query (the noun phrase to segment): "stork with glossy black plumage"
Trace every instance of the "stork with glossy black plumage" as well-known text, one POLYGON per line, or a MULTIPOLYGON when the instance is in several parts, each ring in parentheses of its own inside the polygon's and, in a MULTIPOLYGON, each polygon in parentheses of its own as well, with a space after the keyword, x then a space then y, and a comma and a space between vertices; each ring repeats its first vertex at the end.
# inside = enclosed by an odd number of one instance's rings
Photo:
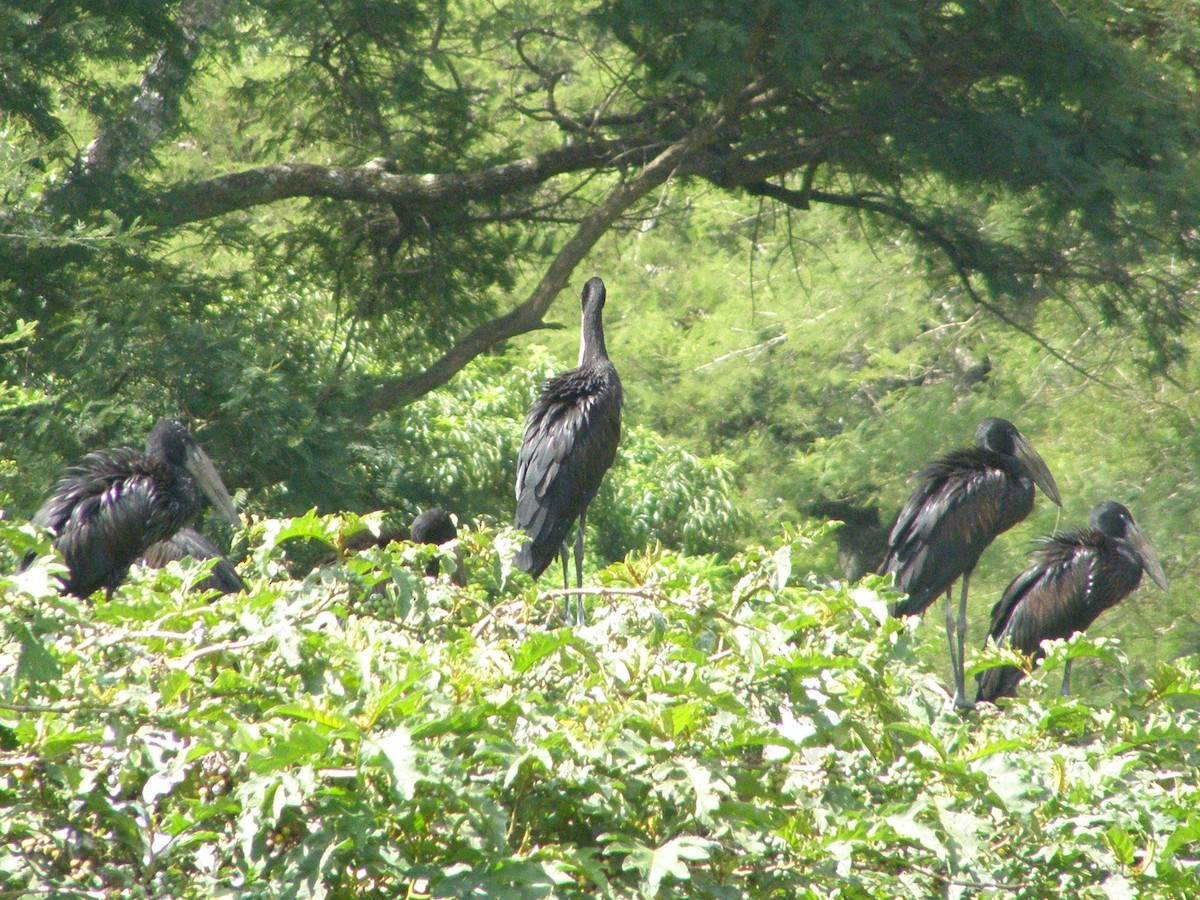
POLYGON ((891 607, 892 616, 922 614, 942 593, 946 595, 946 623, 955 687, 955 704, 966 707, 963 660, 969 579, 984 550, 999 535, 1027 517, 1033 508, 1036 484, 1055 505, 1062 506, 1057 486, 1043 459, 1011 422, 1000 418, 985 418, 977 428, 974 447, 954 451, 928 465, 919 475, 917 486, 901 511, 889 535, 888 548, 881 573, 895 572, 895 585, 909 596, 891 607), (953 582, 962 579, 957 625, 954 619, 951 593, 953 582))
MULTIPOLYGON (((1168 581, 1152 547, 1125 505, 1108 500, 1092 509, 1087 528, 1054 535, 1042 540, 1035 561, 1011 582, 993 609, 988 638, 998 645, 1006 644, 1038 660, 1042 658, 1041 641, 1066 638, 1089 627, 1102 612, 1114 606, 1139 586, 1143 571, 1164 591, 1168 581)), ((977 701, 995 702, 998 697, 1011 696, 1025 672, 1013 666, 998 666, 979 673, 977 701)), ((1063 695, 1069 692, 1070 660, 1064 665, 1063 695)))
MULTIPOLYGON (((573 524, 578 520, 575 548, 576 587, 582 587, 583 541, 587 510, 615 456, 620 436, 622 385, 606 350, 602 322, 606 291, 602 279, 592 277, 582 290, 582 326, 578 366, 547 381, 528 415, 518 463, 516 523, 530 538, 518 551, 515 561, 518 568, 537 578, 560 553, 563 567, 564 590, 569 587, 567 541, 573 524)), ((583 597, 577 594, 574 619, 576 624, 584 623, 583 597)), ((572 619, 569 598, 566 617, 572 619)))
POLYGON ((54 545, 62 555, 70 572, 63 589, 84 598, 102 586, 110 593, 125 579, 129 566, 153 544, 169 538, 198 515, 205 495, 222 516, 235 525, 239 522, 231 497, 209 458, 181 423, 163 418, 152 428, 144 451, 130 448, 96 451, 86 455, 80 463, 66 470, 50 496, 34 517, 33 523, 54 532, 54 545))
POLYGON ((189 527, 183 527, 168 539, 156 542, 146 549, 140 561, 150 568, 163 568, 169 563, 185 559, 216 560, 208 576, 195 584, 195 590, 215 590, 223 594, 237 593, 246 589, 246 585, 233 564, 223 553, 217 545, 201 532, 189 527))
MULTIPOLYGON (((414 543, 433 545, 441 545, 457 538, 457 526, 449 513, 440 507, 421 512, 414 520, 410 529, 410 540, 414 543)), ((436 556, 426 565, 425 576, 436 578, 440 571, 440 559, 436 556)), ((457 571, 454 576, 459 577, 457 571)))

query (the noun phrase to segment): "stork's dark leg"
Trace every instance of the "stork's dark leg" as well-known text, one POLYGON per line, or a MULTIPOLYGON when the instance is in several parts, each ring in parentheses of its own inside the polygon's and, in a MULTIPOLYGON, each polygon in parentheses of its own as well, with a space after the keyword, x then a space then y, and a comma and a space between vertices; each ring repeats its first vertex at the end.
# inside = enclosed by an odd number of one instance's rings
POLYGON ((959 707, 970 707, 970 702, 966 699, 965 682, 965 642, 967 627, 966 614, 970 572, 963 573, 957 624, 957 657, 955 705, 959 707))
POLYGON ((1073 660, 1067 660, 1064 666, 1064 672, 1061 690, 1061 695, 1065 697, 1069 695, 1069 686, 1071 671, 1073 660))
MULTIPOLYGON (((586 508, 580 512, 575 547, 575 554, 576 584, 577 588, 582 588, 582 576, 584 545, 584 531, 586 519, 586 508)), ((585 615, 583 594, 579 592, 576 596, 576 624, 581 626, 585 624, 585 615)))
POLYGON ((961 696, 958 679, 959 665, 959 649, 955 642, 956 630, 953 608, 953 594, 952 585, 947 590, 945 596, 945 622, 947 639, 953 676, 955 680, 955 703, 957 704, 961 696))
MULTIPOLYGON (((564 540, 560 547, 560 557, 562 566, 564 589, 565 593, 569 588, 569 551, 567 541, 564 540)), ((567 622, 571 623, 572 619, 571 610, 571 598, 569 594, 564 593, 564 616, 567 622)))

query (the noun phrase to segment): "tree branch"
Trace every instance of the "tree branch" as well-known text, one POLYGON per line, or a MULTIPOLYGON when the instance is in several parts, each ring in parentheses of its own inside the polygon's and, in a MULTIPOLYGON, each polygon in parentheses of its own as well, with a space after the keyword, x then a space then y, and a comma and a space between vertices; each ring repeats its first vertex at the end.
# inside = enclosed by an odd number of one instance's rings
POLYGON ((971 280, 971 271, 977 269, 966 256, 958 244, 907 208, 867 197, 838 194, 817 190, 809 190, 802 194, 778 185, 763 182, 744 185, 748 193, 768 197, 799 209, 808 209, 810 201, 818 202, 876 213, 903 223, 939 248, 948 258, 965 290, 976 304, 1033 341, 1061 362, 1087 379, 1111 390, 1118 390, 1116 386, 1091 372, 1054 347, 1030 328, 1015 320, 1002 309, 985 298, 976 290, 971 280))
MULTIPOLYGON (((366 203, 396 204, 415 209, 438 210, 471 202, 490 200, 535 187, 561 174, 609 169, 650 159, 682 141, 698 148, 693 130, 675 139, 675 144, 642 138, 582 140, 532 156, 473 171, 430 174, 399 174, 389 170, 385 160, 350 167, 328 166, 299 162, 280 163, 170 188, 149 198, 137 211, 146 226, 176 227, 287 199, 313 198, 366 203)), ((752 155, 714 146, 678 162, 677 174, 700 176, 725 189, 772 177, 822 158, 842 135, 830 135, 808 141, 787 140, 752 155)))
POLYGON ((581 142, 472 172, 416 175, 393 173, 376 161, 355 167, 326 166, 297 162, 281 163, 171 188, 151 199, 141 216, 144 224, 163 227, 183 225, 266 204, 294 198, 317 198, 368 203, 393 203, 416 208, 437 208, 493 198, 536 186, 557 175, 612 165, 621 157, 638 152, 657 153, 663 148, 625 141, 598 140, 581 142))
POLYGON ((630 180, 618 184, 603 202, 582 218, 574 234, 556 255, 528 299, 505 315, 479 325, 431 365, 419 373, 390 379, 369 392, 356 407, 358 419, 368 419, 379 413, 405 405, 445 383, 476 356, 502 341, 541 327, 544 314, 566 284, 573 271, 618 217, 640 199, 663 183, 681 167, 693 150, 706 144, 725 120, 733 98, 720 104, 704 122, 665 149, 630 180))
POLYGON ((219 20, 229 0, 186 0, 182 5, 177 37, 161 50, 145 71, 139 93, 124 116, 104 129, 86 149, 76 177, 63 186, 67 190, 82 181, 109 180, 146 155, 165 131, 177 124, 181 102, 201 48, 201 38, 219 20))

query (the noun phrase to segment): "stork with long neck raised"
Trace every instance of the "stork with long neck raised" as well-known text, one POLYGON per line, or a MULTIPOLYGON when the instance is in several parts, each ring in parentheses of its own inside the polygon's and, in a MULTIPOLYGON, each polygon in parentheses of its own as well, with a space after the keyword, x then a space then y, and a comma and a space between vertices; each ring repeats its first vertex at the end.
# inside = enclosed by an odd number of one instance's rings
MULTIPOLYGON (((578 519, 575 547, 576 587, 582 587, 583 544, 587 510, 614 459, 620 436, 620 418, 623 395, 621 383, 606 349, 602 320, 606 291, 602 279, 593 277, 584 286, 581 298, 582 318, 578 366, 547 381, 526 418, 525 431, 518 462, 516 525, 524 530, 530 540, 519 549, 515 562, 518 568, 538 578, 557 554, 562 556, 564 589, 569 588, 567 540, 573 523, 578 519)), ((577 598, 573 622, 584 623, 582 596, 577 598)), ((568 599, 567 619, 572 618, 568 599)))

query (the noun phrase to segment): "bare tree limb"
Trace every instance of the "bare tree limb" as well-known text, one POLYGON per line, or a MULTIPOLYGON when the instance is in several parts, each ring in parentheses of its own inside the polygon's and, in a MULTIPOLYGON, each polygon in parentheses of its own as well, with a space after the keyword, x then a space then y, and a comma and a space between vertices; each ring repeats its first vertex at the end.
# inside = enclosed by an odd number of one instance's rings
POLYGON ((786 332, 772 337, 766 341, 723 354, 708 362, 691 369, 692 373, 704 371, 717 366, 726 361, 748 355, 758 354, 788 339, 788 335, 786 332))
POLYGON ((505 315, 477 326, 434 363, 421 372, 388 380, 374 389, 357 407, 360 417, 367 418, 384 411, 402 406, 445 383, 474 358, 502 341, 541 327, 544 314, 567 282, 574 270, 617 218, 628 208, 668 179, 683 157, 711 129, 701 128, 670 146, 631 179, 618 185, 603 202, 585 215, 573 235, 556 255, 528 299, 505 315))
POLYGON ((1115 385, 1091 372, 1049 343, 1030 328, 1015 320, 1002 309, 982 296, 975 288, 970 275, 975 268, 957 243, 907 208, 868 197, 838 194, 816 190, 808 190, 802 194, 778 185, 763 182, 744 186, 749 193, 770 197, 798 209, 808 209, 811 201, 863 210, 879 214, 903 223, 939 248, 949 260, 961 284, 977 306, 986 310, 1003 322, 1029 338, 1061 362, 1085 378, 1111 390, 1119 390, 1115 385))
POLYGON ((195 61, 201 50, 201 39, 220 19, 229 0, 185 0, 182 6, 177 38, 162 49, 145 70, 139 93, 124 116, 104 129, 86 149, 74 184, 81 180, 108 179, 123 172, 149 152, 164 132, 175 126, 178 121, 181 101, 193 71, 195 61))
MULTIPOLYGON (((637 144, 604 140, 580 142, 495 166, 463 173, 425 174, 395 174, 377 161, 354 167, 326 166, 300 162, 279 163, 172 188, 151 199, 143 215, 143 223, 166 228, 210 219, 235 211, 294 198, 316 198, 367 203, 393 203, 414 207, 440 207, 490 199, 537 186, 558 175, 612 164, 619 156, 643 149, 637 144)), ((647 153, 661 152, 662 146, 645 148, 647 153)))
MULTIPOLYGON (((296 162, 280 163, 173 187, 153 197, 138 212, 144 225, 172 228, 287 199, 314 198, 354 202, 396 204, 415 209, 437 210, 479 201, 492 200, 542 185, 556 176, 576 172, 594 172, 651 159, 683 141, 695 146, 691 131, 670 144, 638 139, 580 141, 532 156, 473 171, 430 174, 397 174, 375 161, 359 166, 345 167, 296 162)), ((678 174, 704 177, 724 189, 774 176, 819 158, 833 138, 812 141, 787 141, 768 151, 749 157, 712 151, 695 153, 677 166, 678 174)))
POLYGON ((665 149, 632 178, 617 185, 606 199, 582 218, 574 234, 555 256, 527 300, 506 314, 476 327, 441 357, 421 372, 388 380, 371 391, 357 406, 359 418, 367 419, 379 413, 405 405, 445 383, 475 357, 504 340, 540 327, 543 316, 565 285, 576 267, 620 215, 682 168, 685 162, 696 149, 705 145, 726 120, 732 106, 739 102, 740 96, 732 91, 701 124, 665 149))

